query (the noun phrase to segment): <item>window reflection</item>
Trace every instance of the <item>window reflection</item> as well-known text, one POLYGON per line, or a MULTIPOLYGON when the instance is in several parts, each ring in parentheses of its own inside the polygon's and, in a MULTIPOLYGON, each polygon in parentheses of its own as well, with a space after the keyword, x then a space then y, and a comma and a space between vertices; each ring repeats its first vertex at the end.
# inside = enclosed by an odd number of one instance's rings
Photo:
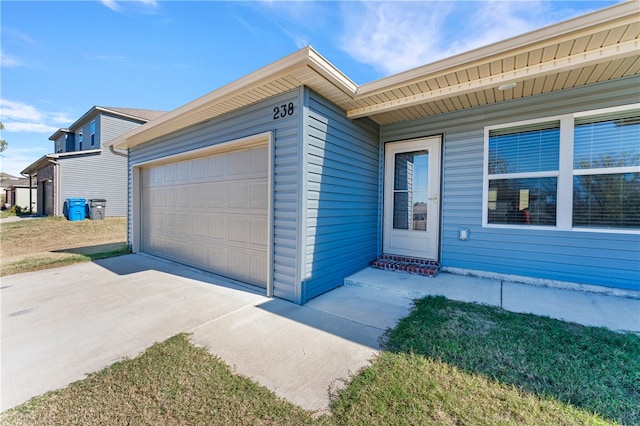
POLYGON ((488 203, 488 222, 494 224, 502 224, 545 225, 552 226, 556 224, 556 206, 557 178, 536 178, 491 180, 489 184, 488 203))
POLYGON ((393 208, 393 228, 411 230, 426 231, 427 227, 428 165, 428 150, 400 153, 395 155, 394 164, 394 185, 393 208))

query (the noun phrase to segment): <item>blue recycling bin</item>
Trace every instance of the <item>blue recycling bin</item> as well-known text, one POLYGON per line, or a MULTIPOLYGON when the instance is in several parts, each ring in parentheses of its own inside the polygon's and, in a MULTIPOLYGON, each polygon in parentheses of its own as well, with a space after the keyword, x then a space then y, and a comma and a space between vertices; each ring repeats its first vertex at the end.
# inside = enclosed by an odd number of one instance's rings
POLYGON ((85 219, 86 200, 82 198, 67 198, 67 217, 69 221, 81 221, 85 219))

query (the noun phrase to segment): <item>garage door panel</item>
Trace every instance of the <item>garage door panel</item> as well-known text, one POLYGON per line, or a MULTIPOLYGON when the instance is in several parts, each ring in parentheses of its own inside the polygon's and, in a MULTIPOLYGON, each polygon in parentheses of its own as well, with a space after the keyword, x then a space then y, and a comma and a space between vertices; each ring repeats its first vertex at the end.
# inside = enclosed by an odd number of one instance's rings
POLYGON ((203 244, 193 244, 191 248, 192 255, 193 261, 193 265, 204 269, 208 269, 209 265, 209 258, 208 253, 207 246, 203 244))
POLYGON ((151 221, 150 222, 150 227, 155 231, 161 231, 163 228, 163 217, 162 213, 153 213, 150 217, 151 221))
POLYGON ((183 187, 185 188, 180 187, 175 189, 175 201, 177 206, 187 209, 191 206, 190 193, 188 185, 183 187))
POLYGON ((224 241, 228 240, 228 217, 219 215, 213 215, 209 217, 208 235, 212 238, 219 239, 224 241))
POLYGON ((189 182, 191 173, 192 163, 191 161, 184 161, 176 164, 176 183, 185 182, 189 182))
POLYGON ((192 178, 195 180, 201 180, 207 177, 208 171, 208 161, 207 157, 202 159, 196 159, 192 160, 192 178))
POLYGON ((269 155, 267 147, 251 150, 251 169, 252 173, 265 174, 268 172, 268 168, 269 160, 268 155, 269 155))
POLYGON ((266 218, 256 218, 251 221, 251 234, 250 241, 252 245, 262 246, 266 246, 268 243, 268 222, 266 218))
POLYGON ((166 183, 173 183, 175 180, 175 170, 176 166, 175 163, 173 164, 169 164, 162 166, 163 174, 163 182, 166 183))
POLYGON ((249 218, 241 216, 231 216, 228 220, 228 230, 229 228, 228 237, 229 241, 236 242, 244 243, 246 244, 250 242, 250 226, 251 222, 249 218))
POLYGON ((251 173, 251 152, 248 150, 244 150, 242 151, 233 152, 228 155, 228 165, 229 169, 228 174, 230 176, 236 176, 238 175, 245 176, 251 173))
POLYGON ((218 246, 213 247, 209 247, 208 253, 209 255, 208 263, 211 269, 212 270, 216 271, 216 270, 220 271, 228 269, 228 250, 224 247, 218 246))
POLYGON ((208 177, 222 177, 226 175, 225 158, 224 153, 219 155, 211 156, 208 161, 208 174, 207 172, 208 177))
POLYGON ((145 168, 142 172, 143 201, 142 224, 142 247, 144 251, 247 282, 265 287, 268 274, 267 258, 268 228, 268 151, 266 147, 258 147, 145 168))
POLYGON ((189 187, 191 203, 192 208, 206 208, 208 200, 207 195, 207 184, 196 184, 189 187))
POLYGON ((193 234, 192 221, 192 215, 183 213, 179 213, 181 214, 176 214, 176 220, 175 229, 177 233, 182 234, 193 234))
POLYGON ((248 183, 242 182, 234 182, 227 184, 228 192, 228 208, 244 209, 248 208, 250 204, 250 187, 248 183))
POLYGON ((260 279, 267 274, 267 258, 266 254, 262 255, 253 255, 250 257, 251 261, 251 265, 252 279, 259 282, 260 279))
POLYGON ((253 209, 258 209, 262 210, 267 209, 268 205, 268 185, 265 183, 252 183, 250 186, 250 207, 253 209))
POLYGON ((175 195, 175 189, 172 187, 163 190, 163 195, 164 207, 170 208, 174 208, 176 204, 175 195))
POLYGON ((224 182, 215 182, 207 185, 207 208, 227 208, 227 188, 224 182))
POLYGON ((192 217, 193 217, 193 229, 192 231, 193 235, 208 235, 208 218, 206 214, 200 213, 194 213, 192 217))
POLYGON ((165 212, 163 215, 163 222, 164 226, 163 227, 163 231, 167 231, 174 230, 177 228, 177 218, 176 213, 172 212, 165 212))

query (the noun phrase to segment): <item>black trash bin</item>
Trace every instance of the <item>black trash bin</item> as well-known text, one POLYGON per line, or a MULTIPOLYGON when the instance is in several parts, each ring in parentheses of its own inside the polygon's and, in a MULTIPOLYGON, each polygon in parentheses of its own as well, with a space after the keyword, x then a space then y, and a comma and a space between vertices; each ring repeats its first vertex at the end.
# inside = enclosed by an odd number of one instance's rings
POLYGON ((89 216, 91 220, 104 220, 106 213, 106 199, 89 199, 89 216))

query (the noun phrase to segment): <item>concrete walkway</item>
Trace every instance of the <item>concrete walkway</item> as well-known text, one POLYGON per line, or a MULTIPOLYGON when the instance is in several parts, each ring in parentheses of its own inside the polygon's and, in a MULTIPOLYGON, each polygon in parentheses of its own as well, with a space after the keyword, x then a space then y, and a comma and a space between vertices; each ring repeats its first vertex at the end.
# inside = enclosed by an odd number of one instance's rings
MULTIPOLYGON (((564 288, 557 288, 446 273, 441 273, 434 278, 368 268, 347 278, 345 285, 337 291, 358 291, 349 289, 362 287, 371 289, 368 293, 393 294, 401 300, 412 300, 430 295, 441 295, 453 300, 478 303, 500 307, 508 311, 522 313, 531 313, 589 326, 604 327, 617 331, 628 331, 640 333, 640 291, 620 291, 615 294, 599 293, 592 291, 580 291, 564 288)), ((329 307, 324 304, 330 300, 326 298, 322 301, 323 309, 332 312, 329 307)))
POLYGON ((0 224, 4 223, 17 222, 25 220, 39 219, 47 216, 32 215, 28 215, 20 216, 12 215, 14 216, 9 216, 5 218, 0 219, 0 224))
POLYGON ((408 314, 414 298, 429 294, 441 294, 454 299, 487 303, 518 311, 529 311, 593 325, 640 331, 640 300, 532 287, 444 274, 432 278, 368 269, 350 278, 349 284, 312 300, 303 307, 278 299, 268 299, 251 288, 220 277, 144 255, 129 255, 50 270, 3 277, 0 288, 1 323, 1 411, 20 404, 32 397, 67 385, 124 358, 137 356, 155 342, 160 342, 180 332, 190 332, 195 344, 205 346, 239 372, 305 409, 320 412, 328 408, 330 392, 368 363, 379 350, 378 339, 386 329, 408 314))

